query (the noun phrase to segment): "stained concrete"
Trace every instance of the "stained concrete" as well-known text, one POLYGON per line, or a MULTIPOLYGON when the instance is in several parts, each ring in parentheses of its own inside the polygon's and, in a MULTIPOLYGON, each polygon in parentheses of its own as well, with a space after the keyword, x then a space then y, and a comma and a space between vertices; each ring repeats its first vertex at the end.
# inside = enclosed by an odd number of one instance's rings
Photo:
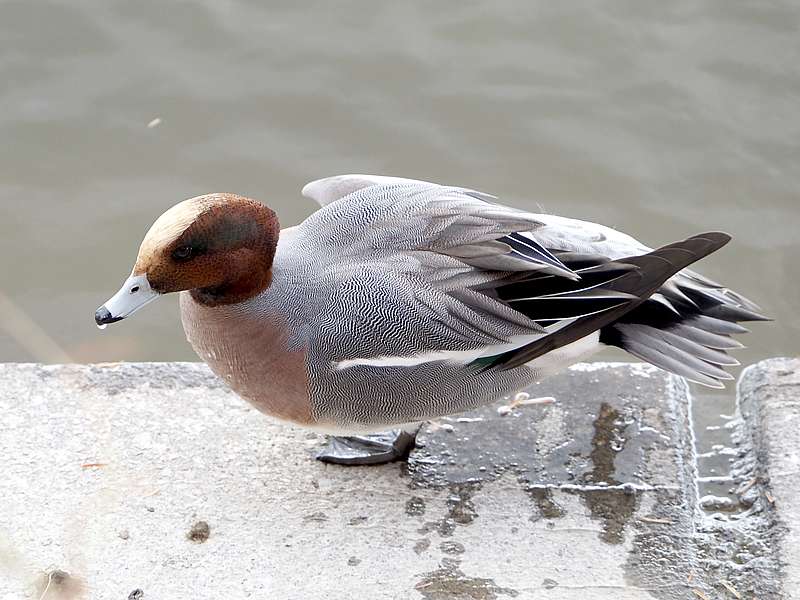
MULTIPOLYGON (((772 508, 759 502, 767 492, 760 480, 742 492, 747 507, 735 515, 705 515, 697 506, 688 388, 682 381, 644 365, 582 364, 529 390, 532 396, 555 396, 556 403, 497 410, 510 401, 426 426, 407 464, 349 468, 322 464, 311 459, 323 437, 271 421, 232 394, 200 364, 183 363, 72 366, 0 365, 0 449, 3 483, 0 499, 0 598, 196 599, 281 598, 461 599, 542 598, 556 600, 674 598, 779 598, 782 572, 776 569, 772 508)), ((761 469, 750 449, 754 429, 746 418, 741 423, 742 454, 737 475, 743 481, 761 469)))

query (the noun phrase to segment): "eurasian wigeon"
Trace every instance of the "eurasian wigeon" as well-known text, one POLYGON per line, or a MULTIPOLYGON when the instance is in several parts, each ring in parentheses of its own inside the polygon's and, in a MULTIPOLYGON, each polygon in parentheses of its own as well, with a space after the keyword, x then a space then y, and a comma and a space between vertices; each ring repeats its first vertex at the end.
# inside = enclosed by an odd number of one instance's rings
POLYGON ((619 231, 594 223, 522 211, 496 203, 494 197, 468 189, 406 179, 364 175, 348 175, 316 180, 302 190, 322 207, 298 226, 281 230, 275 212, 259 202, 232 194, 211 194, 186 200, 164 212, 146 233, 132 272, 120 290, 94 313, 98 326, 122 320, 161 295, 179 291, 182 324, 193 349, 235 392, 272 417, 337 435, 319 457, 326 461, 361 464, 395 459, 408 449, 416 423, 490 404, 588 356, 605 345, 620 347, 639 358, 695 382, 716 388, 731 377, 723 367, 739 363, 726 352, 742 346, 730 336, 747 331, 737 322, 764 319, 752 301, 685 268, 725 245, 731 238, 724 233, 706 233, 654 250, 619 231))

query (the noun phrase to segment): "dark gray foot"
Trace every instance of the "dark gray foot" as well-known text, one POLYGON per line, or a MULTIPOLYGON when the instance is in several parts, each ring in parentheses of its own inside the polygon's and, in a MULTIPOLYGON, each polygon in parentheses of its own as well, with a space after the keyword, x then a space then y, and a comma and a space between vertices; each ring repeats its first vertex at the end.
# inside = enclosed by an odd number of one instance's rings
POLYGON ((411 432, 401 429, 373 434, 356 436, 331 436, 326 445, 316 454, 316 459, 323 462, 344 465, 369 465, 382 464, 405 459, 415 445, 416 431, 411 432))

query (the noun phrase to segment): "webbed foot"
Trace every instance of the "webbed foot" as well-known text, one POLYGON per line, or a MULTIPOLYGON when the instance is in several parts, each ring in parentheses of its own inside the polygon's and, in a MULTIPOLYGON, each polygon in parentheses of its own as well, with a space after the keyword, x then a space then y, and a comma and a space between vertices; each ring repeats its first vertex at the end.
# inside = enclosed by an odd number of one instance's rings
POLYGON ((415 444, 417 428, 411 431, 399 429, 367 435, 349 436, 330 436, 327 443, 317 454, 316 459, 323 462, 344 465, 371 465, 382 464, 400 460, 405 460, 415 444))

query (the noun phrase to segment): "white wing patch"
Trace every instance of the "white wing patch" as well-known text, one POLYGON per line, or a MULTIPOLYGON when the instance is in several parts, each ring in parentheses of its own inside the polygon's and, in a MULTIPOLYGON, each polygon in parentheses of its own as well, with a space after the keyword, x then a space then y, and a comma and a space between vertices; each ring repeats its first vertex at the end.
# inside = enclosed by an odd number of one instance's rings
POLYGON ((411 367, 427 363, 443 361, 465 365, 481 358, 498 355, 521 347, 539 338, 545 334, 537 333, 538 334, 514 336, 506 343, 489 345, 469 350, 457 351, 448 350, 423 352, 406 356, 382 356, 371 358, 362 358, 348 359, 333 362, 332 365, 335 370, 342 370, 357 366, 369 366, 386 368, 395 367, 411 367))
MULTIPOLYGON (((516 336, 510 343, 493 345, 466 351, 447 351, 425 352, 409 356, 383 356, 370 359, 366 358, 348 359, 331 363, 335 370, 342 370, 358 366, 369 366, 382 368, 401 367, 412 367, 431 362, 446 361, 466 365, 480 358, 498 355, 518 348, 542 336, 542 334, 526 336, 516 336)), ((592 334, 531 361, 528 366, 546 374, 554 373, 591 355, 600 348, 599 331, 592 334)), ((564 325, 560 323, 556 330, 564 325)))

